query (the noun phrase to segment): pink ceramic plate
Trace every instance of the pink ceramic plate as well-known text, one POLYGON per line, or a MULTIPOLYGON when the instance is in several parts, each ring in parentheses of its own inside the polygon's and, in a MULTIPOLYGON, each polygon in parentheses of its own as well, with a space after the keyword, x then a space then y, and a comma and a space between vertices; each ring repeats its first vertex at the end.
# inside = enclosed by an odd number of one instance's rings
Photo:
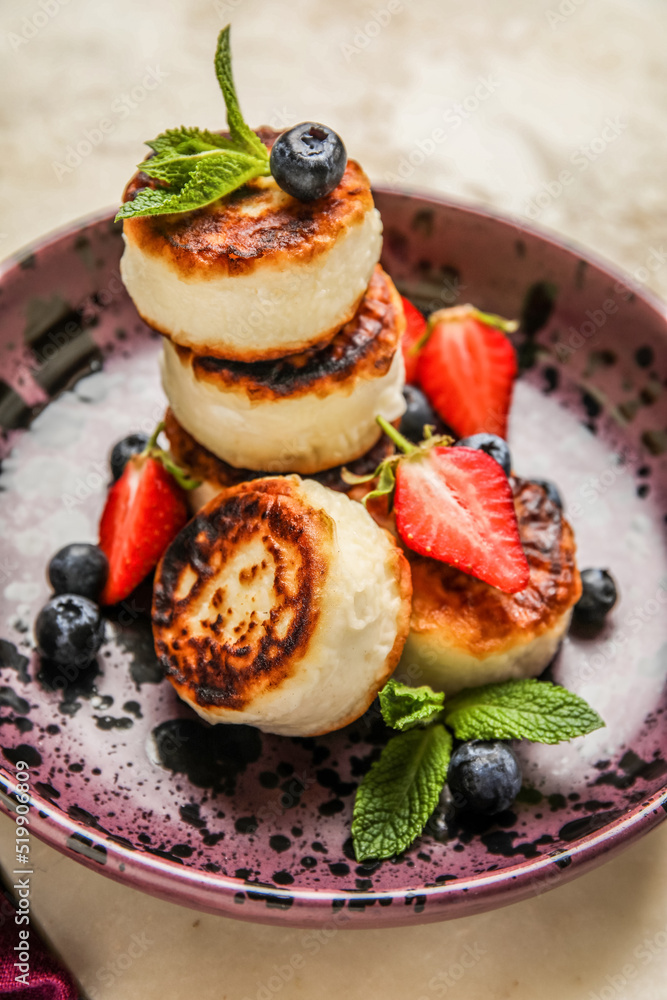
POLYGON ((208 727, 182 704, 157 670, 147 616, 151 588, 139 592, 110 619, 98 664, 82 674, 48 675, 32 653, 32 621, 49 594, 44 569, 52 553, 69 540, 94 540, 108 480, 107 456, 112 443, 135 429, 151 430, 165 408, 156 365, 159 340, 138 318, 119 281, 121 235, 108 213, 51 238, 6 266, 0 284, 2 473, 0 477, 0 623, 0 793, 5 811, 14 811, 15 762, 28 762, 32 777, 31 832, 95 870, 128 884, 193 907, 258 921, 369 926, 437 920, 507 904, 575 876, 605 859, 665 817, 667 737, 663 717, 667 652, 667 552, 664 541, 667 473, 667 321, 664 309, 635 285, 561 242, 484 212, 429 198, 379 191, 376 198, 386 226, 384 265, 403 291, 426 310, 469 300, 481 308, 523 319, 516 341, 523 367, 511 416, 510 442, 518 475, 557 481, 577 535, 581 566, 609 566, 620 583, 621 601, 601 636, 570 635, 551 669, 553 678, 582 694, 607 720, 607 728, 563 747, 520 746, 526 784, 516 808, 472 829, 441 812, 414 846, 395 860, 361 865, 354 861, 349 834, 354 789, 387 738, 375 711, 339 733, 315 739, 281 739, 241 727, 208 727))

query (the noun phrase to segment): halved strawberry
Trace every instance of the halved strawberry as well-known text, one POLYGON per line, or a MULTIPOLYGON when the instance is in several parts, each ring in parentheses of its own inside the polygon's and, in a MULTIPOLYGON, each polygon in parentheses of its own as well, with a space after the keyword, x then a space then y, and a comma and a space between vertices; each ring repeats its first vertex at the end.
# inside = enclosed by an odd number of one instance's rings
POLYGON ((130 458, 120 478, 110 489, 100 522, 99 545, 109 560, 108 578, 100 599, 102 605, 113 605, 126 598, 157 564, 164 551, 188 520, 188 513, 183 486, 177 480, 176 475, 186 487, 191 488, 195 484, 185 476, 155 444, 160 426, 143 453, 130 458))
POLYGON ((376 496, 393 495, 397 531, 404 544, 415 552, 447 563, 507 593, 515 593, 525 589, 529 581, 529 566, 521 544, 512 491, 507 476, 498 462, 483 451, 464 447, 447 447, 452 439, 440 436, 428 438, 419 445, 412 444, 381 416, 376 420, 403 453, 387 458, 370 477, 354 477, 345 472, 343 478, 350 483, 378 477, 377 487, 364 498, 364 503, 376 496))
POLYGON ((529 568, 520 540, 512 492, 506 475, 498 463, 483 451, 465 448, 434 447, 427 453, 401 461, 396 471, 395 509, 397 530, 407 546, 417 552, 447 563, 507 593, 515 593, 526 588, 529 581, 529 568))
POLYGON ((406 328, 402 338, 401 344, 406 374, 406 381, 414 386, 418 385, 417 378, 418 356, 416 346, 426 332, 427 324, 421 312, 405 297, 401 296, 406 320, 406 328))
POLYGON ((430 332, 418 356, 417 376, 421 387, 437 412, 459 437, 465 437, 482 431, 506 437, 508 417, 517 365, 515 350, 505 334, 516 328, 516 324, 479 312, 470 305, 437 311, 429 319, 430 332))

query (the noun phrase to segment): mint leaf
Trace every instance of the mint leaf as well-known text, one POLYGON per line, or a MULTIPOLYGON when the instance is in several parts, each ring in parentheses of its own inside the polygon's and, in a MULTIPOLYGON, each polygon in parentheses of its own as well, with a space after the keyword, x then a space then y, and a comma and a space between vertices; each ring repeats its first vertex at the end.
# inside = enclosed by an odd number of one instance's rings
POLYGON ((585 700, 564 688, 546 681, 527 679, 493 684, 466 690, 448 700, 445 712, 445 724, 452 728, 458 739, 526 739, 530 741, 553 744, 586 734, 604 726, 604 722, 585 700))
POLYGON ((216 71, 226 104, 230 137, 224 137, 210 131, 189 127, 168 130, 147 143, 155 155, 138 165, 139 169, 161 184, 158 188, 142 188, 134 199, 123 204, 116 216, 116 220, 140 216, 149 216, 190 211, 204 206, 222 197, 256 177, 270 175, 268 151, 260 139, 243 120, 232 78, 229 42, 229 25, 219 35, 215 61, 216 71))
MULTIPOLYGON (((231 139, 208 130, 182 126, 162 133, 153 140, 145 142, 157 156, 166 158, 170 155, 176 157, 194 154, 215 148, 237 150, 237 146, 231 139)), ((150 160, 137 165, 145 171, 154 161, 150 160)))
POLYGON ((133 201, 123 203, 115 219, 190 211, 206 205, 229 193, 259 174, 257 161, 244 153, 220 151, 205 159, 197 159, 192 169, 185 174, 179 187, 175 184, 170 188, 140 189, 133 201))
POLYGON ((357 861, 388 858, 407 848, 421 832, 436 805, 445 782, 452 746, 452 736, 440 724, 395 735, 385 747, 379 760, 374 763, 357 791, 354 807, 352 834, 357 861))
POLYGON ((268 163, 268 155, 265 147, 259 138, 246 124, 241 113, 232 75, 230 44, 230 25, 227 25, 219 34, 215 60, 216 73, 225 101, 227 112, 227 119, 231 137, 234 142, 259 159, 266 158, 268 163))
POLYGON ((383 719, 388 726, 403 731, 434 721, 443 709, 444 693, 436 693, 429 686, 411 687, 391 678, 379 693, 379 698, 383 719))

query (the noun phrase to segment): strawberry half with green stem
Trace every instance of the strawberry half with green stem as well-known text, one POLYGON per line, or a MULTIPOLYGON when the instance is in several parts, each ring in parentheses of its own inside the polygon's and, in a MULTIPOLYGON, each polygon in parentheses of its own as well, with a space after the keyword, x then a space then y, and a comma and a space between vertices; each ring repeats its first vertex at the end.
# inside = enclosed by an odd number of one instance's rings
POLYGON ((417 378, 430 403, 446 423, 461 438, 480 432, 488 432, 505 438, 514 382, 517 372, 516 353, 506 334, 515 330, 518 324, 479 311, 470 305, 436 311, 429 319, 427 331, 417 349, 417 378))
POLYGON ((451 439, 441 436, 429 436, 419 445, 412 444, 382 417, 377 417, 378 424, 402 452, 387 459, 369 477, 354 477, 345 470, 343 478, 350 482, 364 482, 378 476, 378 486, 364 498, 364 503, 376 496, 392 495, 398 534, 407 547, 418 553, 447 563, 507 593, 516 593, 524 589, 529 583, 529 566, 521 544, 512 491, 508 479, 499 463, 483 451, 462 447, 450 448, 451 439))
POLYGON ((427 329, 427 323, 421 312, 405 297, 401 297, 406 321, 406 328, 401 341, 401 345, 405 367, 406 381, 413 385, 418 386, 417 376, 418 358, 417 346, 423 339, 427 329))
POLYGON ((138 584, 154 569, 166 548, 186 523, 189 517, 184 490, 193 488, 199 484, 187 476, 157 444, 157 439, 165 424, 159 424, 143 452, 130 457, 121 476, 110 488, 100 522, 99 545, 106 555, 109 563, 108 578, 100 599, 101 605, 113 605, 129 596, 138 584))

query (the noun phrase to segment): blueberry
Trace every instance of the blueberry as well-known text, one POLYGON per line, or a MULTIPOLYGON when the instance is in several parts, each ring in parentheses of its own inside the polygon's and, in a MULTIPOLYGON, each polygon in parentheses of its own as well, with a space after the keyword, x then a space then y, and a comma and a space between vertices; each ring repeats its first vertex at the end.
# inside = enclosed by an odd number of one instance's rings
POLYGON ((511 805, 521 788, 522 778, 519 763, 508 745, 499 741, 470 741, 459 746, 450 759, 447 781, 455 803, 459 811, 492 814, 503 811, 511 805))
POLYGON ((406 411, 402 418, 399 432, 409 440, 415 442, 419 442, 424 438, 423 429, 426 424, 437 426, 438 422, 437 416, 431 407, 425 395, 418 389, 406 383, 402 392, 407 405, 406 411))
POLYGON ((95 657, 102 643, 104 636, 104 623, 97 605, 86 597, 74 594, 62 594, 54 597, 40 610, 35 623, 35 638, 40 655, 61 666, 74 666, 82 669, 89 665, 95 657))
POLYGON ((279 135, 272 148, 270 158, 271 173, 280 187, 289 194, 302 201, 311 201, 329 194, 339 183, 344 173, 347 161, 347 155, 344 144, 338 135, 326 126, 311 122, 304 122, 279 135))
POLYGON ((148 436, 142 433, 135 433, 117 442, 113 448, 110 457, 110 464, 113 480, 116 481, 120 478, 129 459, 133 455, 142 452, 145 448, 148 442, 148 436))
POLYGON ((617 588, 614 580, 607 570, 595 568, 591 568, 581 571, 582 595, 574 609, 574 615, 578 622, 589 624, 601 624, 608 613, 614 606, 617 600, 617 588))
POLYGON ((48 577, 55 594, 77 594, 88 598, 93 601, 97 600, 106 582, 108 571, 108 561, 104 552, 96 545, 85 543, 73 543, 59 550, 50 561, 48 568, 48 577))
POLYGON ((511 454, 508 446, 505 440, 498 436, 488 433, 482 432, 461 439, 455 443, 455 447, 462 446, 477 450, 481 450, 496 460, 502 467, 506 475, 510 476, 511 470, 511 454))
POLYGON ((549 499, 557 506, 559 510, 563 511, 563 502, 562 497, 556 485, 551 480, 533 480, 534 484, 541 486, 546 492, 549 499))

